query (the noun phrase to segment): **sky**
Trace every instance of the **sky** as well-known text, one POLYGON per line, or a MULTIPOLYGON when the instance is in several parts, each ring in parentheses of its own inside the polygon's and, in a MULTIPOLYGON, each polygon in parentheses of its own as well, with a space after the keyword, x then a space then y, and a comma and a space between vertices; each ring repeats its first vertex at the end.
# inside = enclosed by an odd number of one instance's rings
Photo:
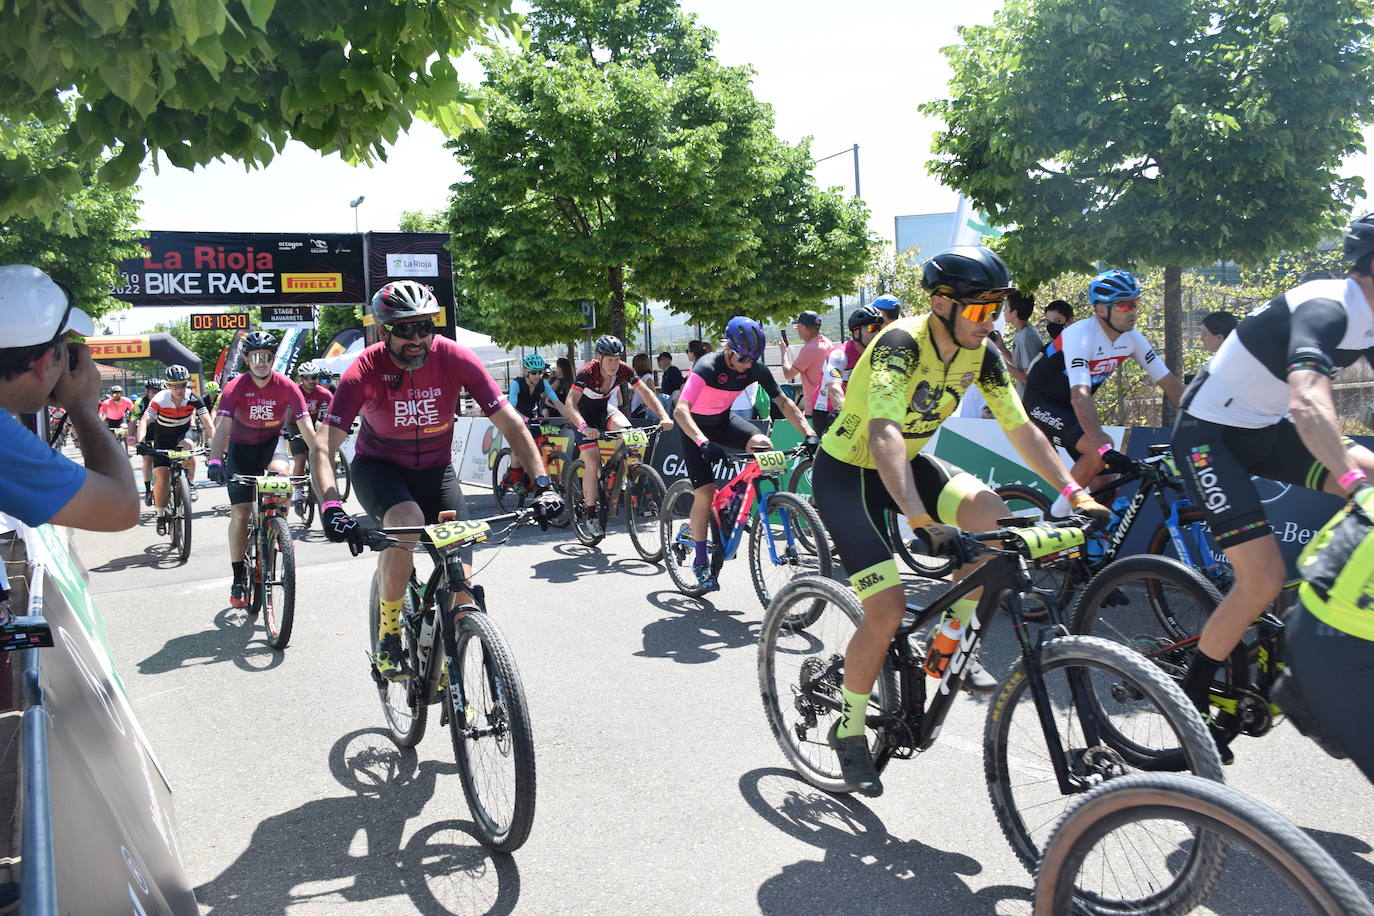
MULTIPOLYGON (((932 136, 941 125, 916 111, 920 103, 946 95, 949 70, 939 48, 957 42, 957 26, 990 23, 1002 0, 968 0, 943 5, 905 0, 856 0, 843 4, 813 0, 680 0, 682 7, 718 34, 716 54, 725 64, 753 66, 755 96, 773 106, 778 137, 794 143, 810 135, 815 158, 842 153, 815 166, 817 183, 854 192, 853 144, 858 144, 860 191, 871 210, 870 229, 890 242, 897 215, 953 211, 958 196, 925 173, 932 136)), ((391 148, 385 164, 354 167, 293 142, 266 169, 248 170, 236 163, 216 163, 190 172, 164 164, 159 174, 146 169, 140 182, 141 228, 163 230, 342 232, 361 230, 395 230, 402 210, 438 210, 446 205, 449 186, 463 175, 436 129, 419 122, 391 148), (348 203, 359 196, 366 198, 355 211, 348 203)), ((146 330, 187 310, 140 308, 113 316, 121 333, 146 330)), ((1374 178, 1374 163, 1367 154, 1348 163, 1348 173, 1374 178)), ((460 70, 473 83, 481 81, 481 64, 469 57, 460 70)))

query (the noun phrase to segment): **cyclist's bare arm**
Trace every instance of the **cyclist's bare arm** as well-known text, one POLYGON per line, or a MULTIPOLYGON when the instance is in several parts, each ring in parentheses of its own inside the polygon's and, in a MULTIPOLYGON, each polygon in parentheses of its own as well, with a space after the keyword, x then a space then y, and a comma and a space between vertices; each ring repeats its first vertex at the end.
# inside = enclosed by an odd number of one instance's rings
POLYGON ((576 388, 571 388, 564 404, 563 414, 576 430, 585 425, 585 421, 577 408, 577 404, 581 400, 582 394, 581 390, 576 388))
POLYGON ((1173 373, 1170 373, 1159 380, 1158 385, 1168 398, 1177 406, 1181 406, 1184 387, 1178 376, 1173 373))
POLYGON ((844 397, 845 394, 842 380, 837 379, 827 382, 825 390, 828 408, 833 413, 837 413, 843 409, 844 397))
POLYGON ((1312 455, 1329 470, 1326 491, 1345 496, 1337 481, 1346 473, 1359 466, 1344 444, 1333 402, 1330 379, 1323 372, 1312 370, 1296 370, 1289 374, 1290 414, 1301 439, 1312 455))
POLYGON ((1005 435, 1030 468, 1051 484, 1057 490, 1061 490, 1073 481, 1055 448, 1033 423, 1025 423, 1010 430, 1005 431, 1005 435))
POLYGON ((334 456, 348 435, 347 431, 326 424, 321 426, 315 436, 310 455, 311 474, 320 495, 321 504, 339 500, 336 478, 333 463, 334 456))
MULTIPOLYGON (((212 441, 215 433, 215 425, 209 413, 205 412, 199 415, 199 422, 204 433, 207 442, 212 441)), ((140 427, 139 434, 140 442, 143 435, 143 431, 140 427)))
POLYGON ((209 460, 223 460, 228 446, 228 435, 233 422, 224 422, 217 425, 210 443, 207 456, 209 460))
POLYGON ((882 482, 896 504, 909 521, 918 519, 929 514, 916 489, 914 477, 906 452, 906 444, 899 424, 891 419, 874 418, 869 421, 868 430, 869 446, 882 482))
POLYGON ((814 431, 798 406, 784 395, 780 394, 773 399, 773 403, 778 406, 788 421, 804 437, 814 436, 814 431))
POLYGON ((639 395, 644 404, 658 416, 661 424, 667 423, 670 430, 673 422, 662 405, 653 389, 643 381, 639 381, 634 384, 634 389, 639 395))
POLYGON ((520 462, 520 466, 526 469, 528 474, 536 478, 547 473, 538 449, 535 444, 524 419, 508 401, 494 413, 489 418, 501 433, 520 462))
POLYGON ((317 448, 316 438, 317 434, 316 428, 311 418, 308 414, 302 416, 296 420, 296 426, 301 436, 307 445, 308 450, 313 453, 317 448))
POLYGON ((1071 402, 1076 416, 1090 447, 1095 450, 1103 445, 1115 445, 1103 430, 1091 387, 1086 385, 1074 385, 1071 389, 1071 402))
POLYGON ((683 435, 693 442, 699 441, 705 437, 700 429, 691 417, 691 410, 693 402, 680 397, 678 403, 673 410, 673 418, 683 435))

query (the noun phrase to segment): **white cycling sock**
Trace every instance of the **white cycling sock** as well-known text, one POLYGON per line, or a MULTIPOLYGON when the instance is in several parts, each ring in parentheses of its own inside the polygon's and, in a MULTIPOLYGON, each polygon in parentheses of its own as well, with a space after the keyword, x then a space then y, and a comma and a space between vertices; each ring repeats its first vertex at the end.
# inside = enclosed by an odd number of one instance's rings
POLYGON ((1055 500, 1050 509, 1050 515, 1060 518, 1064 518, 1070 515, 1071 511, 1071 507, 1067 498, 1060 494, 1055 500))

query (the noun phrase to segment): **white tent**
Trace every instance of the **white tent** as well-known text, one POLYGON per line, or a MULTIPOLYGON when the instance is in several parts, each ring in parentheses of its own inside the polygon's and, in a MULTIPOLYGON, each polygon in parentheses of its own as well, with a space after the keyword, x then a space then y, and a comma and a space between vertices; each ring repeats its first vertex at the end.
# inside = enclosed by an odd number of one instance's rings
MULTIPOLYGON (((518 353, 511 353, 497 344, 488 336, 460 327, 455 327, 456 342, 474 351, 483 365, 487 365, 507 359, 518 358, 518 353)), ((357 358, 364 348, 364 343, 360 338, 343 353, 334 357, 317 359, 316 363, 332 374, 339 375, 357 358)))

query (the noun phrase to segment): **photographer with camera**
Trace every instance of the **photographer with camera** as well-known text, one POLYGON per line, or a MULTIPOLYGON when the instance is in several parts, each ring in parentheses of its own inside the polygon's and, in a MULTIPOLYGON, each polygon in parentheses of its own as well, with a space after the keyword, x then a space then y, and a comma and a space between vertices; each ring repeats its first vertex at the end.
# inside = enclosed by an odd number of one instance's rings
POLYGON ((94 334, 92 320, 75 306, 69 293, 42 271, 27 265, 0 265, 0 415, 0 459, 6 470, 0 477, 0 510, 33 527, 49 522, 102 532, 129 529, 138 523, 139 507, 131 466, 125 453, 105 430, 96 408, 100 376, 82 339, 94 334), (64 408, 77 434, 86 465, 79 465, 52 449, 13 415, 39 412, 53 403, 64 408))

